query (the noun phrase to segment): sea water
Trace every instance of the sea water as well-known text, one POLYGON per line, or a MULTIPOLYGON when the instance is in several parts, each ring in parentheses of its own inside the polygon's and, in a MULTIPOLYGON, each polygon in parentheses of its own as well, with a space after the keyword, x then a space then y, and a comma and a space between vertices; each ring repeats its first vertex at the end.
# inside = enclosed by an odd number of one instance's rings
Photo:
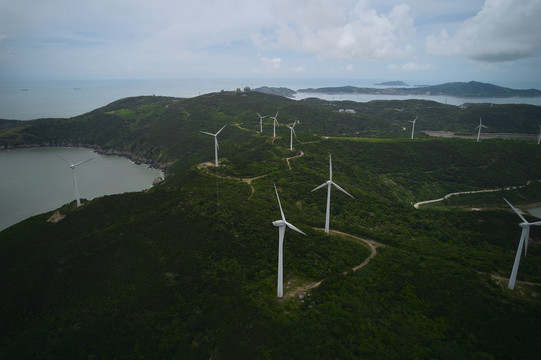
POLYGON ((46 148, 19 149, 8 151, 0 151, 0 231, 31 216, 50 211, 75 200, 75 194, 73 182, 73 171, 64 159, 74 164, 92 158, 92 160, 75 168, 76 178, 81 199, 86 199, 90 200, 100 196, 127 192, 140 191, 151 187, 154 179, 163 175, 161 170, 149 168, 145 165, 137 165, 125 158, 114 156, 106 156, 98 154, 89 149, 81 148, 67 148, 56 147, 46 148))
MULTIPOLYGON (((347 86, 382 88, 390 87, 374 85, 385 80, 377 79, 290 79, 268 78, 266 79, 188 79, 136 80, 75 80, 41 81, 0 81, 0 119, 27 120, 49 117, 66 118, 83 114, 122 98, 133 96, 151 95, 181 97, 193 97, 203 94, 225 90, 243 89, 247 86, 254 88, 263 86, 276 87, 285 87, 295 90, 307 88, 347 86)), ((501 104, 514 103, 541 105, 541 97, 529 98, 516 97, 510 98, 462 98, 458 97, 418 95, 406 96, 355 94, 340 94, 334 95, 298 93, 294 98, 318 97, 329 100, 349 100, 361 102, 392 99, 396 100, 413 99, 431 100, 452 105, 460 105, 466 102, 476 102, 501 104)), ((541 84, 534 82, 528 83, 498 83, 499 86, 524 89, 531 88, 541 88, 541 84)), ((434 85, 449 82, 448 81, 423 81, 411 82, 411 84, 434 85)))

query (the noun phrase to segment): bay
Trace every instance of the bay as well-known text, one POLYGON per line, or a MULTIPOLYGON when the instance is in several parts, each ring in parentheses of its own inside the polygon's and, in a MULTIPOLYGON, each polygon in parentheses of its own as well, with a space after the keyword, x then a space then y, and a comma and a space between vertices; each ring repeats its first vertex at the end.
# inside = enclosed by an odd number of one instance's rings
POLYGON ((0 231, 29 217, 58 208, 63 205, 74 201, 75 197, 73 182, 72 171, 69 166, 62 158, 72 163, 76 163, 92 158, 94 159, 75 168, 80 198, 90 200, 101 196, 129 192, 140 191, 151 187, 154 179, 163 175, 161 170, 149 168, 145 165, 137 165, 125 158, 114 156, 107 156, 98 154, 89 149, 83 148, 72 148, 53 147, 47 148, 18 149, 9 151, 0 151, 0 231))

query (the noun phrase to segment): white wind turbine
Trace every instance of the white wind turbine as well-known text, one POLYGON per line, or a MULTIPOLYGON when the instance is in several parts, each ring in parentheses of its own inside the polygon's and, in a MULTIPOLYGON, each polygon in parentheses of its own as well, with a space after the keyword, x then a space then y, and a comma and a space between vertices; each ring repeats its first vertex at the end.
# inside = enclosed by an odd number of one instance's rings
POLYGON ((305 233, 293 225, 287 222, 284 215, 278 193, 275 184, 274 186, 276 194, 279 205, 281 216, 281 220, 273 221, 273 225, 279 227, 279 243, 278 266, 277 293, 277 297, 282 298, 283 296, 283 244, 286 226, 293 230, 302 234, 306 235, 305 233))
POLYGON ((294 134, 296 138, 296 134, 294 130, 294 129, 296 122, 296 120, 291 127, 286 125, 291 131, 290 146, 290 151, 294 150, 293 149, 293 136, 294 134))
POLYGON ((508 201, 504 198, 507 203, 520 218, 523 222, 518 224, 522 229, 521 236, 519 242, 518 248, 516 254, 514 263, 508 285, 508 289, 514 289, 517 274, 521 256, 523 246, 524 248, 525 257, 527 254, 527 250, 529 235, 530 226, 537 226, 541 225, 541 221, 531 223, 527 221, 517 209, 508 201))
POLYGON ((226 124, 216 133, 215 134, 207 132, 201 131, 201 133, 202 133, 213 136, 215 141, 215 166, 218 167, 218 150, 219 146, 218 144, 217 135, 225 128, 227 124, 226 124))
POLYGON ((321 188, 325 186, 326 185, 328 189, 327 200, 326 214, 325 229, 325 233, 329 235, 330 206, 331 190, 331 185, 333 185, 339 190, 343 192, 352 198, 355 198, 336 183, 332 181, 332 165, 331 154, 329 154, 329 167, 330 179, 324 183, 312 190, 312 192, 321 188))
POLYGON ((74 189, 76 198, 77 207, 80 207, 81 205, 79 192, 76 178, 75 169, 76 167, 92 160, 94 158, 91 158, 87 160, 79 162, 74 164, 61 157, 57 155, 57 156, 68 164, 72 170, 73 178, 74 189))
POLYGON ((541 142, 541 125, 539 125, 540 129, 539 135, 538 136, 538 140, 537 144, 539 145, 541 142))
POLYGON ((412 121, 408 121, 412 123, 412 128, 411 139, 415 138, 414 137, 414 130, 416 121, 418 117, 417 117, 412 121))
POLYGON ((271 119, 273 119, 273 137, 275 137, 276 131, 275 132, 276 126, 277 124, 278 126, 278 122, 277 120, 278 112, 280 111, 277 111, 276 115, 274 117, 270 116, 271 119))
POLYGON ((260 132, 262 132, 262 120, 268 116, 262 116, 258 113, 256 114, 259 116, 260 120, 260 132))
POLYGON ((480 122, 478 126, 474 129, 478 129, 477 140, 478 143, 479 141, 482 127, 483 128, 488 128, 482 124, 482 121, 480 117, 480 122))

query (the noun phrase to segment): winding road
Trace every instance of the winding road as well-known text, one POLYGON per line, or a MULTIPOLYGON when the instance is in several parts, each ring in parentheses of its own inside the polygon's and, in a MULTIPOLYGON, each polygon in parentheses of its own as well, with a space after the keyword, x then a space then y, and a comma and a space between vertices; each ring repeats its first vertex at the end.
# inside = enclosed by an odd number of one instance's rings
POLYGON ((474 194, 479 193, 496 192, 506 190, 513 190, 523 188, 531 183, 530 179, 525 185, 501 188, 470 191, 458 192, 450 193, 441 198, 429 200, 418 202, 413 205, 416 209, 419 209, 419 206, 431 203, 439 202, 447 199, 453 196, 461 195, 466 194, 474 194))

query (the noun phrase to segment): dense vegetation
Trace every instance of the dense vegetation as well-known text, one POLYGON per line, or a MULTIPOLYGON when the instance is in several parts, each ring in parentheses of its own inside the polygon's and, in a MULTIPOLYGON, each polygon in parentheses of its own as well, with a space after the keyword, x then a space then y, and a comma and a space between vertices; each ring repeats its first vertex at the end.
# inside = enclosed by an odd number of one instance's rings
POLYGON ((535 132, 540 109, 529 106, 477 106, 465 110, 425 101, 379 102, 346 105, 358 113, 345 115, 335 110, 345 104, 309 99, 300 103, 276 96, 250 92, 210 94, 191 99, 144 97, 123 99, 73 119, 45 119, 18 123, 0 131, 0 144, 4 147, 32 145, 84 145, 111 151, 130 153, 169 166, 167 180, 146 192, 101 197, 76 208, 73 201, 57 210, 66 217, 55 223, 47 221, 54 212, 36 216, 0 232, 0 358, 192 358, 196 359, 279 358, 403 359, 408 358, 460 359, 536 359, 541 351, 537 330, 541 315, 541 300, 530 295, 541 292, 541 230, 532 226, 527 258, 522 257, 516 289, 506 289, 520 234, 519 218, 505 205, 502 195, 518 206, 541 201, 541 147, 532 142, 508 140, 475 141, 424 138, 410 142, 402 127, 418 113, 429 125, 459 129, 478 116, 498 118, 497 131, 535 132), (328 179, 328 153, 333 156, 333 180, 356 197, 352 199, 333 189, 330 228, 380 242, 377 254, 365 267, 352 272, 370 253, 363 243, 335 235, 326 236, 319 230, 324 224, 326 191, 310 191, 328 179), (287 219, 307 233, 307 237, 287 230, 284 249, 285 299, 276 299, 277 229, 270 223, 280 217, 272 183, 277 185, 287 219), (277 138, 272 139, 272 120, 265 119, 263 133, 259 133, 258 113, 274 115, 278 109, 280 125, 299 121, 293 152, 289 151, 289 129, 279 126, 277 138), (500 192, 457 196, 416 210, 413 203, 440 197, 451 192, 521 186, 500 192), (214 158, 212 140, 198 131, 215 131, 228 123, 220 137, 220 168, 197 166, 214 158), (301 302, 296 292, 322 280, 301 302), (512 112, 513 120, 503 121, 512 112))

